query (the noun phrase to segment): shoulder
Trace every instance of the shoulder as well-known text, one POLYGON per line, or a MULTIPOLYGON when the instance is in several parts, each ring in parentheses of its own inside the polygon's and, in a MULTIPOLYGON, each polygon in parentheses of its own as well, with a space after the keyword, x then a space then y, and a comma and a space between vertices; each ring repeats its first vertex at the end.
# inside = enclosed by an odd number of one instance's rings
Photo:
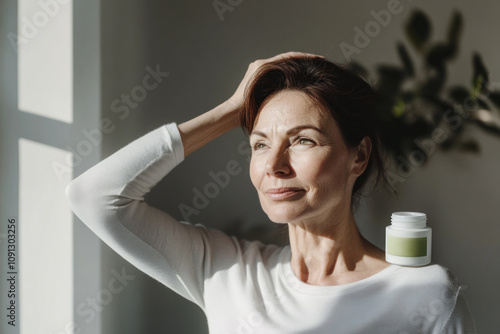
POLYGON ((404 299, 416 309, 423 308, 430 310, 433 309, 435 312, 449 314, 454 307, 461 289, 460 285, 457 279, 447 268, 436 264, 423 267, 404 267, 396 266, 392 273, 388 279, 392 290, 395 294, 404 299))
POLYGON ((445 267, 436 264, 423 267, 397 267, 394 272, 391 283, 400 288, 399 298, 404 298, 405 302, 411 305, 411 311, 408 316, 409 324, 427 333, 475 333, 474 321, 466 300, 463 294, 463 290, 456 276, 451 273, 452 272, 445 267))
POLYGON ((241 247, 242 252, 242 256, 246 262, 252 262, 256 264, 260 262, 266 266, 266 267, 271 264, 275 265, 283 251, 287 248, 273 244, 267 244, 260 241, 256 240, 251 241, 243 239, 238 239, 239 243, 241 247))
POLYGON ((446 268, 439 265, 435 264, 423 267, 398 267, 391 282, 398 288, 400 297, 404 298, 406 303, 410 304, 413 311, 409 316, 410 323, 425 325, 426 329, 433 328, 433 333, 445 326, 456 305, 461 289, 458 279, 446 268))
POLYGON ((197 229, 202 236, 205 249, 212 261, 219 262, 232 263, 236 265, 241 265, 245 266, 249 264, 256 264, 261 263, 265 265, 277 262, 282 251, 283 247, 272 244, 267 244, 257 240, 248 240, 236 237, 216 229, 210 228, 197 224, 191 227, 197 229))
POLYGON ((447 268, 436 264, 420 267, 406 267, 398 266, 390 280, 395 284, 401 284, 405 285, 412 284, 419 286, 433 287, 443 289, 458 290, 460 286, 457 279, 447 268))

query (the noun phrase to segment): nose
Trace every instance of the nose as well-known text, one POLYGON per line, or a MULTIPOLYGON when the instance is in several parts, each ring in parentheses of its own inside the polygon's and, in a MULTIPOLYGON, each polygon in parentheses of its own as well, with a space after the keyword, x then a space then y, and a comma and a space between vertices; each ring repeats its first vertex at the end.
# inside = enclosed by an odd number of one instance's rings
POLYGON ((273 150, 270 152, 266 162, 265 169, 266 174, 270 176, 280 177, 284 177, 288 176, 292 174, 292 168, 290 164, 288 153, 281 150, 273 150))

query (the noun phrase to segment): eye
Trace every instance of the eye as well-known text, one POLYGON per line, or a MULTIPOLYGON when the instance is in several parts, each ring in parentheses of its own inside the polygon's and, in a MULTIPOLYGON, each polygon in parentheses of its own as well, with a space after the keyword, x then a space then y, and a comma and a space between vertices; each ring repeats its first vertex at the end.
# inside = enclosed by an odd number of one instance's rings
POLYGON ((253 151, 260 150, 266 148, 266 145, 262 142, 256 142, 253 146, 252 144, 252 149, 253 151))
POLYGON ((309 146, 315 145, 315 142, 312 140, 308 138, 302 137, 298 137, 296 141, 299 145, 311 145, 309 146))

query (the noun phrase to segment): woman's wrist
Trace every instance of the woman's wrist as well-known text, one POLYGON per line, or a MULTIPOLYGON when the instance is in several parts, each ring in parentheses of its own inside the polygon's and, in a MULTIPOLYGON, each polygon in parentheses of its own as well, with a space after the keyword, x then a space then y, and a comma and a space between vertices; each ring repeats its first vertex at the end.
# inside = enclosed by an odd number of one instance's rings
POLYGON ((225 124, 229 128, 226 130, 229 130, 239 126, 239 111, 241 106, 232 100, 228 99, 212 110, 217 114, 215 117, 225 124))
POLYGON ((239 125, 238 114, 238 109, 232 101, 227 100, 216 107, 194 118, 179 125, 178 128, 183 142, 185 157, 191 153, 205 145, 212 140, 239 125))

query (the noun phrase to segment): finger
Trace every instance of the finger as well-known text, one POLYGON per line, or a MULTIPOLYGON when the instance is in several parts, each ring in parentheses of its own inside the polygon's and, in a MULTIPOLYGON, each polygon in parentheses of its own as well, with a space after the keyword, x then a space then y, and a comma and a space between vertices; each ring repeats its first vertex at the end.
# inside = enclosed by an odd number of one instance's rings
POLYGON ((266 58, 266 62, 271 61, 288 58, 291 57, 310 57, 315 58, 313 57, 324 58, 322 59, 326 58, 324 56, 310 53, 299 52, 293 51, 289 51, 291 52, 282 53, 267 59, 266 58))
POLYGON ((290 52, 283 53, 282 55, 301 55, 306 56, 319 57, 324 58, 324 56, 316 54, 301 52, 294 51, 290 51, 290 52))

